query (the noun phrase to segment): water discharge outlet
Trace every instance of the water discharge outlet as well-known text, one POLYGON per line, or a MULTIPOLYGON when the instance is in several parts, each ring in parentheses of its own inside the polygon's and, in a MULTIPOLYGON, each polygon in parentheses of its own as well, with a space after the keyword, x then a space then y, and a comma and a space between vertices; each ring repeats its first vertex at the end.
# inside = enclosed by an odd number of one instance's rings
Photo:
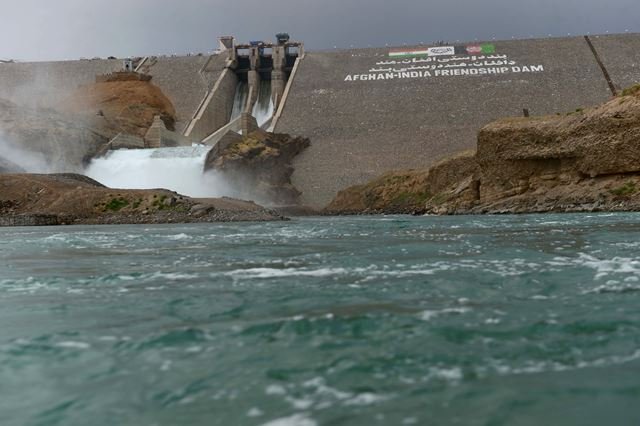
POLYGON ((111 188, 132 189, 146 189, 165 188, 192 197, 213 197, 226 195, 225 190, 225 185, 218 181, 214 175, 202 173, 204 162, 210 147, 202 146, 165 148, 131 150, 127 149, 112 151, 103 157, 94 159, 85 172, 86 175, 111 188))

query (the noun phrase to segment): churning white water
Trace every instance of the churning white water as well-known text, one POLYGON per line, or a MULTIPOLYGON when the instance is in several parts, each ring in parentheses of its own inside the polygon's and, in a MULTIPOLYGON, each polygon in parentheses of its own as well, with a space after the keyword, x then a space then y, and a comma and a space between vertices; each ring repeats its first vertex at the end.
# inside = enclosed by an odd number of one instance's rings
POLYGON ((220 178, 211 173, 203 174, 203 169, 205 158, 210 147, 206 146, 129 150, 125 149, 112 151, 102 158, 94 159, 85 172, 86 175, 111 188, 132 189, 148 189, 163 188, 175 191, 181 194, 194 197, 216 197, 225 195, 225 186, 220 178))
MULTIPOLYGON (((260 84, 258 98, 252 110, 252 114, 256 119, 259 126, 261 126, 268 122, 274 114, 274 104, 271 95, 271 80, 263 80, 260 84)), ((239 117, 247 104, 249 88, 248 83, 244 82, 240 82, 237 87, 231 116, 231 121, 239 117)))
POLYGON ((247 82, 239 82, 236 88, 236 91, 234 99, 230 121, 232 121, 239 117, 243 111, 247 101, 249 89, 249 86, 247 82))
MULTIPOLYGON (((164 188, 192 197, 203 197, 238 196, 225 182, 221 177, 211 172, 203 174, 203 167, 209 146, 185 147, 130 150, 125 149, 112 151, 103 157, 93 160, 85 172, 86 175, 111 188, 132 189, 147 189, 164 188)), ((273 117, 274 106, 271 96, 271 81, 265 80, 260 83, 259 95, 252 112, 260 127, 273 117)), ((248 97, 248 84, 242 81, 238 86, 233 106, 232 119, 240 115, 248 97)))
POLYGON ((263 80, 260 85, 260 89, 258 98, 254 106, 252 113, 256 119, 258 126, 262 126, 270 120, 274 112, 274 104, 271 95, 271 81, 267 80, 263 80))

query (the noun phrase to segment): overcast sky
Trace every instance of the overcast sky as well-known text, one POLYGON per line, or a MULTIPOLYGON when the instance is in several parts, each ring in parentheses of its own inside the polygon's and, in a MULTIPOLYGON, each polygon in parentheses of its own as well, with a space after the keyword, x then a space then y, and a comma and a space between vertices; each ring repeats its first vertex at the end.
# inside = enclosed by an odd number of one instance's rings
POLYGON ((210 51, 216 47, 218 35, 234 35, 241 41, 274 39, 274 34, 281 31, 289 32, 294 39, 304 41, 308 49, 328 49, 336 47, 359 47, 427 43, 439 40, 503 39, 554 36, 627 31, 640 32, 640 0, 313 0, 14 0, 0 0, 0 59, 37 60, 64 59, 112 55, 120 57, 210 51))

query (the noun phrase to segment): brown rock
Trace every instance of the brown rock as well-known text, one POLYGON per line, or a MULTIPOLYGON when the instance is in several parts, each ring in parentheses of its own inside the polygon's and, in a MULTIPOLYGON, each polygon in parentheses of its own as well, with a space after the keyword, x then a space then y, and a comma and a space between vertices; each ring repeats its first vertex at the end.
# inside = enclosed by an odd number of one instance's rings
POLYGON ((75 113, 79 113, 95 117, 99 116, 104 119, 95 121, 110 132, 111 138, 121 133, 144 137, 155 116, 160 116, 168 130, 174 130, 174 125, 176 118, 176 112, 171 102, 162 92, 160 88, 147 81, 136 80, 130 81, 121 81, 117 80, 97 83, 80 87, 76 92, 62 102, 58 109, 75 113))
POLYGON ((0 174, 0 226, 59 224, 75 223, 104 224, 132 223, 207 222, 237 220, 282 220, 281 216, 254 203, 226 198, 193 199, 188 197, 181 197, 173 192, 165 190, 132 190, 110 189, 82 175, 68 174, 39 175, 34 174, 0 174), (203 212, 197 217, 190 215, 190 210, 203 212))

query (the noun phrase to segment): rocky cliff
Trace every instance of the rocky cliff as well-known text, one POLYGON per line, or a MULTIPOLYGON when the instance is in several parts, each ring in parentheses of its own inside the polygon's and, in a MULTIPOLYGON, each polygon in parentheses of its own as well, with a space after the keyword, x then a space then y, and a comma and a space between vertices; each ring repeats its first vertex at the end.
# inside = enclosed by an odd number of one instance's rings
MULTIPOLYGON (((640 210, 640 87, 634 87, 599 107, 553 116, 497 120, 479 131, 476 153, 445 161, 431 169, 413 173, 424 177, 406 197, 419 200, 411 206, 418 213, 456 214, 467 213, 508 213, 565 211, 640 210)), ((383 184, 379 181, 364 187, 354 187, 340 193, 326 209, 331 212, 338 213, 368 211, 357 207, 358 203, 371 199, 371 195, 384 192, 397 195, 403 190, 400 184, 390 186, 388 182, 395 180, 407 183, 406 172, 387 175, 383 184)), ((393 201, 363 204, 377 212, 398 212, 393 201)), ((384 200, 393 200, 389 195, 384 200)))
MULTIPOLYGON (((57 108, 76 114, 80 114, 94 121, 95 125, 105 129, 113 138, 118 132, 143 137, 153 122, 155 116, 159 116, 169 130, 174 130, 176 115, 175 109, 171 102, 158 87, 146 80, 134 79, 123 79, 116 76, 111 80, 107 80, 93 84, 82 86, 61 103, 57 108), (95 117, 102 118, 96 121, 95 117)), ((121 73, 137 75, 135 73, 121 73)))
POLYGON ((296 156, 310 144, 309 139, 281 134, 269 133, 259 130, 244 137, 231 133, 227 134, 208 154, 204 166, 205 170, 221 174, 229 185, 234 195, 241 198, 254 200, 267 205, 285 206, 297 204, 300 193, 291 183, 291 176, 293 172, 292 161, 296 156))

